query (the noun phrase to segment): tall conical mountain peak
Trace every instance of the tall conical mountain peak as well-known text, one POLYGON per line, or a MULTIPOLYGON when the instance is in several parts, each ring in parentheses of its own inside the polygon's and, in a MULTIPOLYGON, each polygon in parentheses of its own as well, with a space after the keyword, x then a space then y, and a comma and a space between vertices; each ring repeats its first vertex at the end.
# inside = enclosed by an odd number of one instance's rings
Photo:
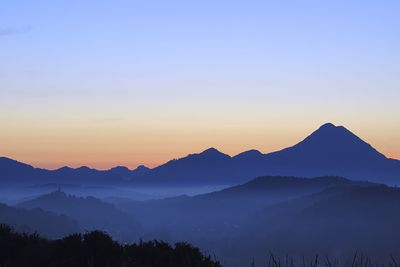
POLYGON ((349 130, 342 126, 336 126, 331 123, 324 124, 302 141, 294 146, 283 150, 280 152, 292 154, 298 154, 305 158, 322 159, 320 158, 342 161, 362 161, 376 159, 385 159, 384 155, 380 153, 370 145, 349 130))

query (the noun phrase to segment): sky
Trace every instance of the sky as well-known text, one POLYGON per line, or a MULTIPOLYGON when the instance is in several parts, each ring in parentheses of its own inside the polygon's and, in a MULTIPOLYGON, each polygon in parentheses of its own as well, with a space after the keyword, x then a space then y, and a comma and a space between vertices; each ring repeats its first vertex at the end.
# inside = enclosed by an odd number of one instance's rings
POLYGON ((153 167, 173 158, 177 158, 212 147, 232 155, 251 148, 267 153, 298 143, 323 123, 329 122, 346 127, 389 157, 400 159, 400 1, 301 1, 243 1, 227 0, 177 1, 173 0, 81 1, 1 0, 0 6, 0 154, 37 166, 54 169, 65 165, 76 167, 84 165, 101 169, 122 165, 132 168, 142 164, 153 167))

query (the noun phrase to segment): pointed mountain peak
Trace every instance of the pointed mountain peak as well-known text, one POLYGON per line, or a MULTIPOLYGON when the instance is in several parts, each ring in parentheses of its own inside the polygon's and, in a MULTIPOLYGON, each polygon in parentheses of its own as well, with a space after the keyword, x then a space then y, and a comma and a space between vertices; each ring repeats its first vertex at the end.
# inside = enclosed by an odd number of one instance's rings
POLYGON ((133 170, 134 171, 148 171, 151 169, 147 167, 144 165, 139 165, 138 167, 133 170))
POLYGON ((330 129, 338 127, 336 126, 332 123, 328 122, 329 123, 326 123, 322 125, 321 125, 319 129, 330 129))
POLYGON ((140 165, 133 170, 132 171, 133 174, 137 176, 144 175, 150 172, 151 170, 151 169, 143 165, 140 165))
POLYGON ((207 149, 200 153, 203 154, 217 154, 221 153, 220 151, 213 147, 211 147, 207 149))
POLYGON ((215 148, 213 147, 211 147, 199 153, 191 154, 190 153, 187 157, 181 158, 183 160, 197 158, 209 159, 226 158, 231 158, 230 156, 221 152, 215 148))
POLYGON ((377 151, 370 145, 361 139, 356 135, 344 127, 342 126, 336 126, 331 123, 326 123, 302 141, 294 146, 283 150, 284 152, 295 153, 303 158, 307 158, 312 157, 314 160, 324 158, 332 160, 332 162, 343 162, 357 161, 377 159, 383 159, 386 157, 377 151))
POLYGON ((86 171, 95 170, 93 169, 92 169, 87 166, 81 166, 76 169, 77 170, 86 171))
POLYGON ((198 155, 208 157, 230 157, 230 156, 221 152, 215 148, 214 147, 210 147, 212 148, 209 148, 198 154, 198 155))
POLYGON ((344 127, 342 126, 337 126, 331 123, 326 123, 321 126, 309 136, 305 139, 305 141, 311 138, 318 139, 330 139, 330 141, 339 141, 345 139, 351 139, 355 142, 365 142, 360 139, 360 138, 350 131, 344 127))
POLYGON ((316 130, 316 132, 319 131, 337 131, 339 130, 344 131, 342 130, 349 132, 347 133, 352 133, 344 127, 342 126, 337 126, 332 123, 328 122, 329 123, 326 123, 320 126, 319 129, 316 130))

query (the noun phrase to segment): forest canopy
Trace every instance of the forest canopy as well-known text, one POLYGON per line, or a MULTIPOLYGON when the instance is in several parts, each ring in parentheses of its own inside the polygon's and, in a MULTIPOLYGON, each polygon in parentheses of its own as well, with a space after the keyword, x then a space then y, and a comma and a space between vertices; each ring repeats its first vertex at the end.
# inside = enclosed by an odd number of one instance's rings
POLYGON ((9 226, 2 224, 0 227, 0 266, 4 266, 57 267, 87 267, 95 266, 98 267, 116 267, 120 266, 145 267, 170 267, 182 267, 186 266, 199 267, 218 267, 222 266, 217 260, 213 260, 210 256, 206 256, 197 248, 187 243, 177 243, 173 246, 167 243, 160 241, 155 241, 140 242, 136 244, 121 244, 113 240, 107 233, 100 231, 93 231, 82 234, 73 234, 57 240, 49 240, 42 237, 37 234, 17 233, 9 226))

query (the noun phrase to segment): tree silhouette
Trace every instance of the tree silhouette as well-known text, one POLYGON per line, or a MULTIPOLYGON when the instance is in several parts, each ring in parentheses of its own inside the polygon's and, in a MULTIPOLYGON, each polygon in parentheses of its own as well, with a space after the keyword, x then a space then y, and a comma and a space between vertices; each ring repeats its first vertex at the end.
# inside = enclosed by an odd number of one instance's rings
POLYGON ((122 245, 115 241, 106 233, 99 231, 94 231, 88 232, 83 235, 79 234, 73 234, 61 239, 55 240, 49 240, 42 238, 36 234, 15 233, 8 225, 0 225, 0 267, 24 267, 28 266, 33 267, 162 267, 220 267, 221 264, 202 254, 199 249, 187 243, 178 243, 173 246, 167 243, 160 241, 139 242, 138 244, 122 245))

